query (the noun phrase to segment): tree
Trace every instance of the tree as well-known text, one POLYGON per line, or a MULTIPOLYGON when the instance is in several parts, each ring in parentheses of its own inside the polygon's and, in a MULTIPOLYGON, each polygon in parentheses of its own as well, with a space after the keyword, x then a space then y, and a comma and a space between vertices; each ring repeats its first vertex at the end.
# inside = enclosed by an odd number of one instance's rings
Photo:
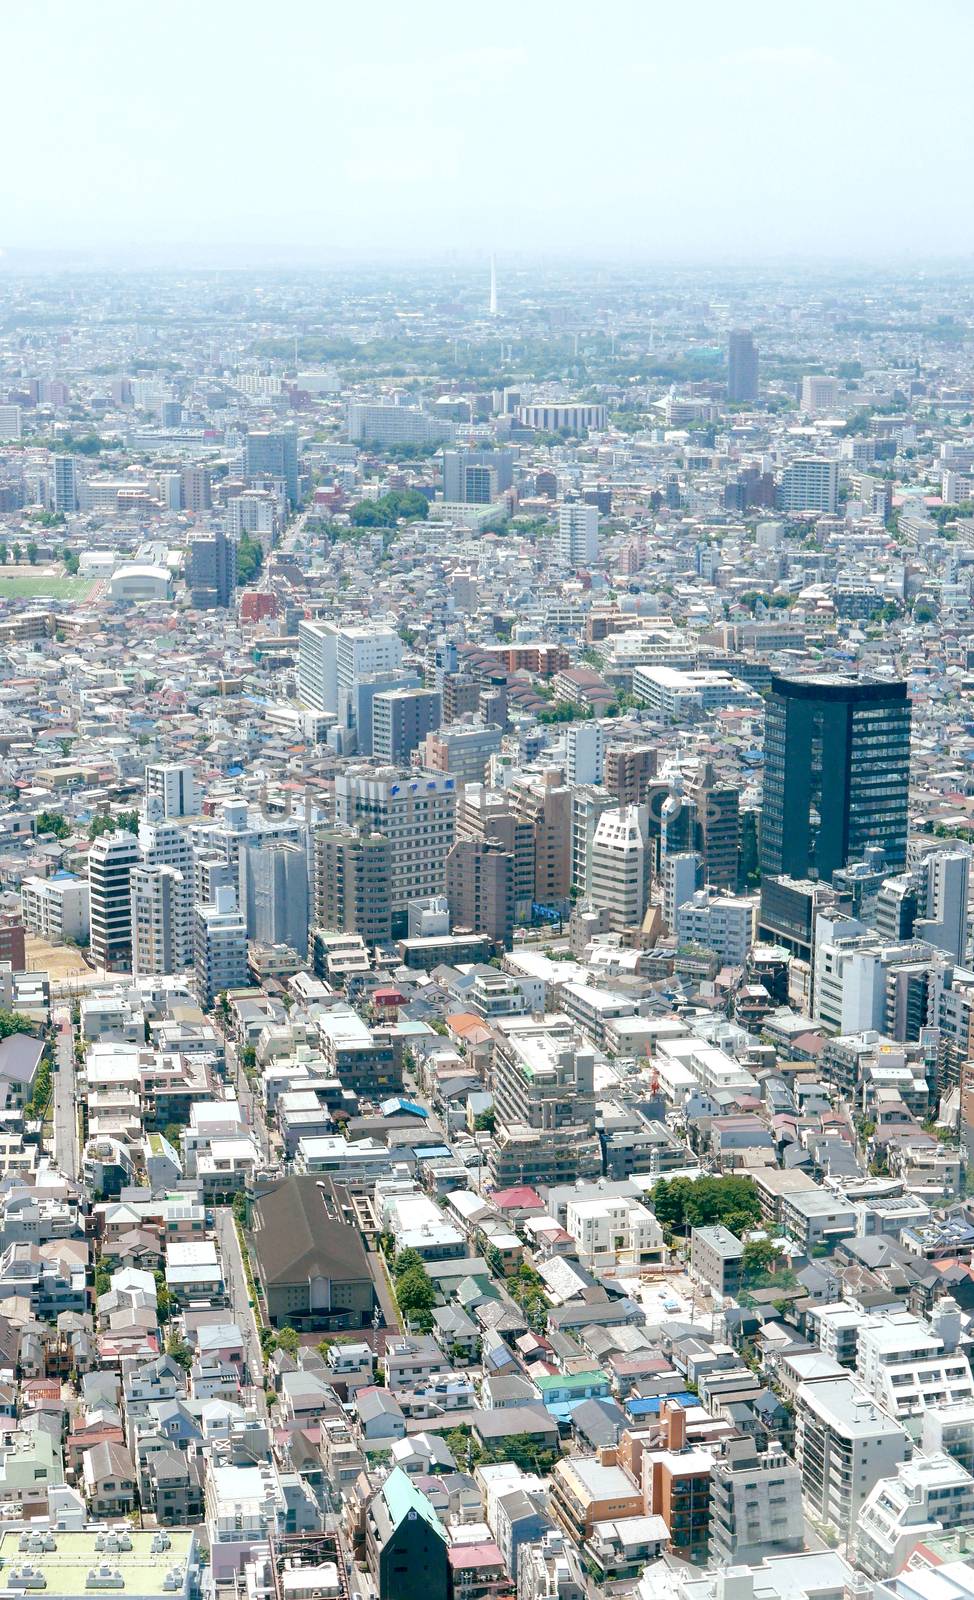
POLYGON ((138 835, 139 817, 137 810, 118 813, 114 816, 108 813, 100 813, 93 818, 89 828, 89 837, 93 842, 103 834, 113 832, 120 829, 138 835))
POLYGON ((27 543, 26 552, 29 564, 35 565, 38 558, 38 546, 33 540, 27 543))
POLYGON ((26 1015, 7 1010, 0 1009, 0 1040, 18 1034, 32 1035, 34 1031, 32 1022, 26 1015))
POLYGON ((188 1371, 193 1363, 193 1353, 189 1345, 180 1333, 174 1329, 168 1336, 165 1346, 166 1353, 182 1367, 188 1371))
POLYGON ((242 1227, 246 1225, 247 1217, 247 1199, 246 1194, 241 1191, 233 1195, 232 1208, 233 1216, 238 1224, 242 1227))
POLYGON ((428 1320, 426 1315, 432 1311, 436 1303, 436 1292, 428 1275, 422 1267, 412 1267, 396 1280, 396 1299, 403 1317, 408 1319, 428 1320))
POLYGON ((0 564, 6 565, 9 558, 9 548, 5 542, 0 542, 0 564))
POLYGON ((495 1112, 493 1108, 490 1108, 477 1114, 474 1121, 474 1127, 475 1131, 493 1133, 495 1129, 495 1112))
POLYGON ((425 1270, 422 1257, 415 1249, 407 1248, 397 1253, 392 1267, 393 1275, 398 1279, 407 1272, 417 1268, 425 1270))
POLYGON ((277 1331, 277 1346, 291 1356, 296 1355, 300 1347, 300 1338, 298 1332, 290 1324, 286 1324, 277 1331))
POLYGON ((41 811, 35 818, 35 833, 39 835, 51 834, 60 841, 70 834, 71 828, 62 812, 41 811))
POLYGON ((401 520, 425 520, 429 513, 429 502, 425 496, 414 490, 389 491, 376 501, 361 501, 350 511, 350 521, 354 527, 387 527, 401 520))
POLYGON ((771 1271, 777 1259, 777 1253, 770 1239, 757 1239, 745 1243, 742 1264, 742 1268, 746 1282, 753 1282, 771 1271))
POLYGON ((244 530, 237 545, 237 586, 246 586, 257 576, 262 567, 264 555, 261 543, 252 539, 248 533, 244 530))
POLYGON ((61 559, 68 574, 72 576, 76 575, 79 569, 80 563, 79 556, 74 552, 65 546, 62 550, 61 555, 61 559))
POLYGON ((19 564, 21 562, 23 553, 22 548, 18 541, 13 544, 12 551, 13 559, 15 564, 19 564))
POLYGON ((761 1224, 761 1209, 757 1189, 751 1179, 732 1176, 720 1177, 705 1176, 696 1180, 681 1178, 659 1180, 651 1192, 651 1204, 660 1223, 673 1231, 686 1234, 692 1227, 728 1225, 728 1218, 740 1229, 761 1224))

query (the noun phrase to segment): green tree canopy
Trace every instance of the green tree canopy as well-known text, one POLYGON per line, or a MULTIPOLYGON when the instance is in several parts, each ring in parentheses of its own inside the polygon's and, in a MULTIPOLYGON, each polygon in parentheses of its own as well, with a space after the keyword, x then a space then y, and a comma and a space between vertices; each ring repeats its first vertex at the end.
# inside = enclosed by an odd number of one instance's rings
POLYGON ((52 834, 59 840, 66 838, 72 830, 62 812, 42 811, 35 817, 35 834, 52 834))
POLYGON ((725 1177, 705 1176, 695 1180, 686 1178, 662 1179, 653 1187, 650 1198, 653 1209, 660 1223, 675 1232, 687 1233, 693 1227, 736 1224, 730 1231, 758 1225, 762 1219, 758 1191, 751 1179, 730 1175, 725 1177))

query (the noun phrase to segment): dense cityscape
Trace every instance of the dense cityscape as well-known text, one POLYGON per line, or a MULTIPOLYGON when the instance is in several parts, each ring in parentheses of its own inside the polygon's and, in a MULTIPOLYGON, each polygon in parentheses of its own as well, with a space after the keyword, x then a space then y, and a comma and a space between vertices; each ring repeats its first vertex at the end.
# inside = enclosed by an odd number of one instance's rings
POLYGON ((225 1600, 965 1600, 974 1585, 974 956, 971 909, 974 838, 974 276, 959 268, 692 268, 535 263, 512 254, 405 267, 148 273, 28 268, 12 253, 0 270, 0 1593, 225 1600))

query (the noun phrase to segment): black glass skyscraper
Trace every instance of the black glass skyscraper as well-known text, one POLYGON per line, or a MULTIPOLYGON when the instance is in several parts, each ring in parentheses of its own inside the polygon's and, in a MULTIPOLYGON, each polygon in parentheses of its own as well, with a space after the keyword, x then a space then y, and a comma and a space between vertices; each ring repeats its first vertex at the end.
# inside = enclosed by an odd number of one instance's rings
POLYGON ((758 395, 758 352, 751 333, 741 329, 730 332, 728 343, 727 399, 731 402, 746 402, 755 400, 758 395))
POLYGON ((829 674, 790 680, 773 674, 766 715, 764 780, 760 856, 762 875, 830 879, 834 869, 862 859, 867 845, 881 845, 892 873, 905 867, 909 785, 911 707, 904 682, 852 680, 829 674))

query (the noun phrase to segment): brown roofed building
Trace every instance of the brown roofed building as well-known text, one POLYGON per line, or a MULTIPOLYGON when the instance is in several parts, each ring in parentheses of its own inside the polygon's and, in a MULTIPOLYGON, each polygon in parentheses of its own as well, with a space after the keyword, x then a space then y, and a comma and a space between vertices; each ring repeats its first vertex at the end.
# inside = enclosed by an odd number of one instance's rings
POLYGON ((252 1256, 265 1299, 267 1319, 273 1326, 338 1329, 360 1328, 371 1323, 374 1304, 374 1286, 359 1230, 335 1218, 326 1210, 325 1193, 314 1177, 289 1176, 256 1199, 253 1212, 252 1256))

